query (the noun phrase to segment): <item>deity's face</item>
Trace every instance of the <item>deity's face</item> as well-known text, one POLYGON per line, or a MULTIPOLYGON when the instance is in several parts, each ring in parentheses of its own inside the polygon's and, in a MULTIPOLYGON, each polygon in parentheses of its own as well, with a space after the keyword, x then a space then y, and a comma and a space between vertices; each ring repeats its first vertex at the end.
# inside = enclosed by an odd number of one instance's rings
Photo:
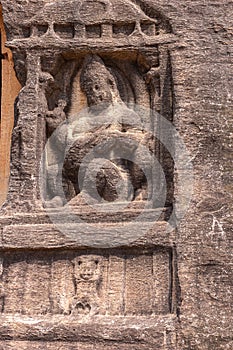
POLYGON ((86 80, 85 89, 88 105, 89 107, 101 105, 103 110, 103 106, 108 107, 113 101, 113 93, 112 95, 113 89, 113 83, 106 71, 106 73, 104 76, 103 72, 98 73, 94 76, 91 76, 89 80, 86 80))
POLYGON ((100 266, 100 257, 98 256, 81 256, 75 259, 75 276, 77 280, 91 281, 99 279, 101 271, 100 266))
POLYGON ((60 107, 64 109, 65 108, 67 104, 65 100, 61 99, 58 101, 58 107, 60 107))

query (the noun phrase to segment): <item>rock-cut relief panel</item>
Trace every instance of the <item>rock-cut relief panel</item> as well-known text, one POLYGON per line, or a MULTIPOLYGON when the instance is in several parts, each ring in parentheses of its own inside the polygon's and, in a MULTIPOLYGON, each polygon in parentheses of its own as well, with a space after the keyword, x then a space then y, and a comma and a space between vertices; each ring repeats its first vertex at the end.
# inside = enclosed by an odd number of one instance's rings
POLYGON ((174 278, 171 266, 172 262, 172 256, 169 250, 163 249, 149 250, 145 252, 135 250, 116 250, 110 253, 106 250, 102 252, 89 251, 84 253, 71 252, 55 254, 32 253, 18 254, 14 257, 4 253, 4 268, 2 268, 1 285, 1 302, 2 312, 8 314, 42 315, 51 314, 62 314, 71 317, 90 315, 107 315, 111 316, 167 314, 171 312, 171 304, 175 291, 172 286, 174 278))
POLYGON ((117 58, 113 59, 106 55, 88 55, 78 61, 74 61, 69 65, 73 68, 72 90, 66 92, 66 97, 60 98, 53 96, 53 100, 57 100, 52 110, 46 112, 46 133, 49 138, 47 143, 46 164, 45 205, 49 207, 64 206, 68 201, 71 206, 79 206, 87 203, 116 202, 130 201, 137 204, 142 201, 152 201, 152 208, 161 206, 159 193, 164 190, 163 185, 158 180, 153 182, 153 177, 161 180, 162 176, 153 174, 151 157, 152 153, 159 158, 159 145, 153 134, 157 127, 154 113, 159 112, 160 90, 160 78, 157 66, 159 61, 158 50, 151 59, 150 66, 143 55, 139 56, 132 55, 132 59, 127 59, 127 55, 122 59, 117 58))
POLYGON ((17 187, 12 194, 31 208, 41 210, 41 196, 46 207, 61 207, 68 204, 79 207, 89 203, 130 202, 133 208, 149 203, 149 208, 172 207, 173 199, 173 161, 159 140, 160 126, 156 113, 160 113, 171 122, 173 108, 171 67, 168 48, 168 44, 172 39, 171 28, 166 18, 155 9, 141 1, 118 0, 70 1, 65 11, 63 0, 47 3, 33 16, 22 21, 15 37, 12 33, 13 40, 7 43, 15 52, 15 67, 24 87, 20 93, 16 110, 16 126, 13 137, 12 184, 17 187), (153 159, 157 159, 162 168, 157 164, 152 168, 153 159), (27 192, 20 191, 21 187, 28 188, 27 192), (42 167, 42 177, 37 177, 42 167), (23 126, 27 122, 28 130, 23 126), (33 100, 27 96, 34 96, 33 100))

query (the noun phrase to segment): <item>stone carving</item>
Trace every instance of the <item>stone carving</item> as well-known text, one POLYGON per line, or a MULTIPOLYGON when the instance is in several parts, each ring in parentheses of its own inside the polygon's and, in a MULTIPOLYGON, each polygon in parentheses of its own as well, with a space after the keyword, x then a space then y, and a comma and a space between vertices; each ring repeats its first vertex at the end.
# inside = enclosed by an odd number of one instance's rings
MULTIPOLYGON (((5 84, 11 81, 11 66, 15 68, 22 87, 15 106, 17 116, 11 151, 11 175, 8 200, 0 214, 1 237, 0 242, 0 349, 127 350, 181 350, 233 349, 231 324, 232 288, 230 239, 232 222, 229 210, 232 200, 230 147, 227 127, 230 123, 230 65, 232 18, 230 8, 232 1, 99 0, 0 0, 7 33, 7 47, 11 49, 13 58, 8 67, 7 60, 2 60, 2 93, 1 145, 10 137, 11 114, 5 112, 13 109, 12 99, 5 99, 14 90, 5 84), (156 153, 156 157, 162 166, 167 180, 167 200, 162 211, 170 207, 174 215, 153 223, 147 231, 147 212, 157 213, 155 204, 148 210, 140 210, 148 197, 146 180, 141 168, 135 165, 140 145, 156 153), (77 225, 65 214, 75 208, 46 211, 42 206, 38 176, 41 156, 46 142, 54 133, 54 144, 49 141, 48 151, 45 155, 47 206, 61 206, 65 203, 57 176, 63 167, 64 189, 69 204, 79 205, 79 209, 72 212, 87 220, 77 225), (93 179, 97 182, 98 195, 107 201, 132 200, 132 206, 115 214, 109 211, 93 213, 88 206, 83 207, 86 195, 90 201, 95 198, 93 179), (74 226, 75 234, 92 235, 98 245, 103 227, 103 241, 109 233, 106 249, 89 247, 93 242, 84 243, 53 224, 51 212, 60 217, 63 227, 74 226), (188 173, 182 174, 182 168, 188 164, 194 162, 194 198, 182 224, 172 231, 172 227, 181 216, 185 201, 189 199, 188 173), (158 112, 166 119, 175 125, 191 155, 191 159, 184 159, 176 137, 172 137, 153 113, 158 112), (87 172, 84 156, 94 151, 99 162, 109 155, 110 161, 102 164, 95 179, 95 166, 87 172), (174 153, 174 167, 168 151, 145 131, 145 124, 158 135, 158 140, 168 140, 174 153), (114 237, 119 238, 124 229, 132 234, 132 241, 127 240, 118 248, 111 248, 114 237), (132 106, 134 102, 152 111, 144 117, 132 106), (214 193, 213 198, 202 207, 209 190, 214 193), (76 180, 79 170, 81 178, 87 179, 84 186, 76 180), (206 212, 210 212, 218 225, 208 219, 206 212), (176 37, 172 33, 169 21, 173 24, 176 37), (140 237, 135 237, 142 227, 144 231, 140 237), (212 209, 217 206, 217 219, 212 209), (79 112, 87 108, 88 113, 79 112)), ((5 42, 1 25, 2 43, 5 42)), ((11 52, 7 51, 10 61, 11 52)))
POLYGON ((158 25, 156 20, 147 16, 142 10, 131 1, 121 0, 115 1, 111 0, 91 1, 89 0, 78 2, 74 0, 69 2, 69 13, 67 14, 69 18, 69 23, 64 22, 64 4, 62 0, 55 3, 45 5, 44 9, 30 20, 24 23, 25 30, 24 31, 26 37, 37 38, 49 37, 58 38, 63 40, 80 39, 94 40, 98 38, 102 40, 108 38, 119 39, 117 38, 144 36, 152 37, 158 35, 158 25), (55 20, 51 21, 51 11, 55 20), (93 22, 93 12, 95 15, 95 19, 93 22))
POLYGON ((46 90, 49 84, 51 84, 54 80, 51 74, 47 72, 40 72, 39 79, 39 111, 44 117, 47 112, 48 108, 48 105, 46 95, 46 90))
MULTIPOLYGON (((94 149, 98 153, 97 157, 101 160, 107 156, 112 160, 101 168, 98 174, 97 184, 98 194, 107 201, 138 200, 142 200, 147 198, 146 178, 143 172, 134 161, 141 154, 137 145, 143 145, 153 152, 155 145, 150 133, 143 131, 143 121, 140 116, 126 105, 121 98, 115 78, 102 59, 96 55, 88 55, 84 61, 81 71, 80 82, 81 89, 86 96, 88 107, 88 112, 67 119, 64 110, 66 104, 65 100, 60 99, 53 111, 46 111, 47 137, 51 136, 52 132, 56 130, 55 136, 50 139, 46 157, 47 169, 47 187, 48 199, 46 203, 46 207, 60 206, 64 204, 63 189, 58 183, 57 177, 64 164, 64 171, 66 199, 70 199, 80 194, 78 179, 78 174, 83 158, 94 149), (117 159, 120 152, 126 155, 126 159, 117 159), (123 184, 123 188, 117 188, 119 181, 123 184), (127 186, 132 181, 132 187, 127 186), (67 155, 64 163, 64 154, 67 155), (126 160, 129 155, 131 160, 126 160)), ((93 184, 95 188, 96 175, 94 168, 94 173, 84 174, 86 183, 85 187, 89 189, 88 195, 93 192, 93 184)), ((74 200, 76 204, 83 204, 83 190, 81 195, 74 200)), ((144 163, 145 167, 149 168, 150 164, 144 163)))
POLYGON ((101 257, 92 255, 85 256, 80 256, 74 259, 74 273, 76 294, 73 299, 72 303, 71 314, 73 315, 98 314, 101 300, 99 295, 99 291, 101 287, 102 278, 102 274, 101 257))
MULTIPOLYGON (((12 44, 24 47, 19 57, 27 62, 27 71, 36 76, 26 80, 31 95, 37 93, 37 108, 31 108, 38 111, 37 123, 33 127, 38 139, 33 147, 37 147, 37 156, 40 157, 47 139, 56 131, 56 137, 49 143, 45 159, 46 173, 44 202, 46 207, 61 207, 69 201, 71 205, 78 206, 94 201, 122 202, 126 200, 134 202, 132 207, 146 200, 151 201, 151 191, 149 191, 145 171, 149 174, 151 165, 145 158, 141 167, 135 160, 143 156, 140 146, 144 146, 151 152, 157 152, 161 163, 165 163, 168 181, 173 182, 172 163, 164 154, 146 129, 152 131, 156 127, 153 115, 142 116, 130 107, 134 103, 145 106, 149 110, 163 112, 166 106, 171 121, 172 115, 171 101, 161 94, 167 81, 167 67, 168 59, 167 48, 160 50, 159 45, 173 39, 162 35, 172 33, 168 21, 156 12, 145 11, 140 2, 107 0, 86 1, 67 1, 68 11, 64 13, 64 2, 59 0, 47 4, 33 16, 22 23, 22 37, 17 36, 12 44), (98 153, 95 158, 102 162, 107 156, 111 161, 103 163, 96 175, 95 168, 85 172, 85 166, 80 167, 84 156, 93 151, 98 153), (76 87, 82 97, 74 102, 79 106, 77 115, 71 113, 75 92, 74 81, 79 75, 79 82, 76 87), (31 47, 43 47, 42 54, 35 55, 31 47), (35 91, 31 91, 30 81, 38 82, 35 91), (88 114, 84 116, 80 111, 88 106, 88 114), (121 152, 127 157, 116 157, 121 152), (87 54, 86 47, 94 54, 87 54), (24 58, 26 47, 29 53, 24 58), (33 68, 36 64, 37 70, 33 73, 33 68), (104 151, 105 147, 109 149, 108 154, 104 151), (77 181, 78 171, 81 182, 77 181), (53 49, 48 49, 48 42, 53 49), (63 180, 59 179, 63 174, 63 180)), ((34 174, 30 179, 33 189, 29 206, 38 198, 40 184, 36 183, 39 174, 34 174)), ((171 207, 173 198, 171 193, 168 203, 171 207)), ((22 131, 21 141, 27 139, 22 131)), ((15 152, 21 147, 18 139, 19 146, 15 147, 15 152)), ((172 190, 172 185, 167 185, 168 190, 172 190)), ((40 165, 36 164, 34 169, 38 170, 40 165)), ((16 173, 19 168, 16 161, 16 173)))
MULTIPOLYGON (((18 257, 4 257, 5 264, 4 271, 4 279, 0 276, 0 296, 2 312, 6 314, 23 314, 28 313, 29 307, 34 315, 44 315, 48 314, 73 316, 98 315, 143 315, 166 314, 171 312, 170 306, 172 297, 175 301, 175 284, 172 288, 172 282, 175 277, 170 267, 171 263, 171 252, 167 249, 149 249, 145 252, 141 249, 119 249, 115 251, 103 250, 97 254, 91 250, 84 254, 71 251, 67 254, 54 252, 48 258, 44 252, 34 254, 26 253, 27 262, 18 257)), ((3 259, 0 266, 2 271, 3 259)))
MULTIPOLYGON (((171 245, 174 239, 165 232, 165 223, 160 223, 146 235, 133 242, 126 243, 122 248, 105 248, 93 249, 91 243, 83 244, 55 229, 52 215, 58 216, 64 226, 73 227, 73 218, 65 214, 74 210, 95 232, 97 223, 107 231, 110 226, 116 236, 120 233, 122 223, 128 229, 132 217, 136 219, 139 213, 153 197, 148 189, 147 176, 151 171, 150 158, 146 157, 143 150, 147 149, 149 153, 157 152, 161 160, 161 153, 152 132, 159 129, 153 114, 170 104, 163 93, 165 84, 170 78, 167 68, 168 62, 168 44, 173 38, 168 22, 153 8, 141 6, 140 0, 58 0, 49 2, 26 16, 17 30, 12 32, 8 45, 13 49, 17 70, 22 69, 21 80, 24 85, 17 102, 17 125, 12 145, 12 173, 7 222, 3 229, 4 255, 4 277, 2 281, 2 311, 4 322, 17 313, 20 325, 16 333, 24 327, 25 339, 32 339, 33 327, 39 327, 43 338, 46 332, 40 325, 46 323, 53 335, 48 334, 47 339, 63 338, 67 331, 82 334, 80 340, 86 342, 85 347, 93 347, 85 333, 87 329, 94 330, 94 323, 110 324, 113 331, 109 338, 104 333, 103 347, 116 347, 113 343, 117 333, 117 347, 129 344, 136 345, 143 332, 141 327, 135 332, 135 322, 159 333, 162 345, 168 326, 168 318, 173 330, 173 320, 176 309, 176 278, 171 245), (130 202, 122 216, 120 209, 116 214, 96 211, 94 216, 89 202, 99 203, 108 202, 130 202), (24 214, 11 219, 12 207, 24 214), (139 112, 135 105, 143 106, 149 112, 144 114, 139 112), (156 329, 156 315, 160 315, 161 330, 156 329), (38 176, 42 163, 45 169, 44 176, 38 176), (8 248, 18 250, 15 255, 5 252, 8 248), (125 344, 121 340, 121 329, 126 333, 125 344), (90 165, 92 154, 96 164, 90 165), (52 209, 46 211, 41 204, 52 209), (49 326, 56 321, 56 328, 49 326)), ((103 339, 101 328, 95 335, 97 343, 103 339)), ((142 216, 137 225, 143 226, 149 216, 142 216)), ((152 345, 156 347, 153 339, 148 336, 152 345)), ((146 213, 156 211, 146 208, 146 213)))
MULTIPOLYGON (((49 111, 46 113, 46 117, 47 131, 49 135, 50 136, 55 129, 66 119, 66 115, 64 111, 65 107, 66 107, 67 103, 65 100, 61 99, 58 102, 57 106, 53 111, 49 111)), ((60 143, 64 145, 64 141, 60 143)))
POLYGON ((48 151, 46 155, 47 169, 47 190, 50 200, 45 203, 47 207, 55 207, 63 205, 62 196, 61 190, 58 184, 58 179, 57 179, 59 172, 59 167, 62 167, 63 163, 63 156, 65 149, 66 145, 67 131, 66 115, 64 111, 67 103, 63 98, 58 101, 57 107, 55 107, 53 111, 47 111, 46 116, 46 127, 47 135, 49 138, 58 127, 58 131, 56 133, 56 137, 52 138, 52 139, 48 146, 48 151))
MULTIPOLYGON (((118 200, 146 199, 146 181, 143 173, 133 162, 138 155, 138 143, 150 147, 150 134, 142 131, 142 122, 139 115, 127 107, 121 99, 114 77, 99 56, 91 55, 86 57, 83 66, 80 80, 81 88, 87 98, 88 108, 88 115, 80 116, 69 125, 68 144, 68 150, 64 164, 65 176, 73 183, 76 194, 80 197, 75 199, 78 203, 83 192, 79 196, 80 188, 77 182, 79 169, 84 157, 94 148, 96 155, 100 160, 107 156, 113 160, 107 164, 103 166, 97 179, 97 186, 98 192, 105 200, 110 201, 116 200, 118 195, 116 187, 120 179, 123 182, 132 181, 133 187, 130 192, 125 185, 127 193, 120 191, 122 195, 118 200), (119 151, 126 154, 126 159, 130 154, 131 162, 124 159, 114 160, 118 158, 119 151)), ((85 179, 86 183, 84 191, 90 196, 94 191, 96 176, 94 168, 93 174, 82 174, 85 179)))

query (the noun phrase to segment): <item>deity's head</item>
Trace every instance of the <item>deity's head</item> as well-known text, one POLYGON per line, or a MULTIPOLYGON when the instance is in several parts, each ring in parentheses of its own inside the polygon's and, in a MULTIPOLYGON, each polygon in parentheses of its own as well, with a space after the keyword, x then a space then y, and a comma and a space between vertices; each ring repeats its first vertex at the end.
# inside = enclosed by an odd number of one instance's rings
POLYGON ((114 76, 110 72, 105 65, 103 61, 99 56, 95 55, 88 55, 84 61, 80 78, 80 85, 82 90, 85 94, 87 98, 87 102, 89 107, 101 105, 103 110, 103 106, 107 107, 119 98, 119 94, 114 76))
POLYGON ((67 103, 65 99, 59 99, 58 101, 58 105, 57 103, 58 107, 61 107, 63 109, 66 107, 67 103))
POLYGON ((99 279, 100 278, 101 270, 101 258, 98 256, 93 255, 90 255, 86 256, 80 256, 74 259, 74 266, 75 276, 77 280, 90 281, 95 281, 99 279))

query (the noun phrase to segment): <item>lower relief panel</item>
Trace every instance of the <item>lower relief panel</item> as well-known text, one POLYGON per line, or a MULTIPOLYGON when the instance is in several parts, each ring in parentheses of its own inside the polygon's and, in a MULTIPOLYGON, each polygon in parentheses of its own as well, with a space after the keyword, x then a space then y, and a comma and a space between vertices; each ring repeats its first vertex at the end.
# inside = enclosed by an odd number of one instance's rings
POLYGON ((174 275, 171 250, 160 248, 146 250, 137 248, 138 249, 123 249, 107 251, 103 250, 99 251, 95 250, 56 252, 8 252, 1 255, 2 269, 0 280, 0 309, 3 314, 36 316, 37 315, 66 315, 70 317, 75 316, 99 315, 112 316, 149 316, 170 314, 172 307, 172 301, 174 301, 174 275))
POLYGON ((150 249, 136 248, 108 250, 86 250, 52 251, 10 252, 2 253, 0 259, 0 350, 16 349, 21 350, 45 349, 52 350, 62 349, 67 350, 118 350, 155 350, 176 349, 176 336, 178 324, 174 306, 176 298, 175 291, 175 284, 176 278, 172 250, 168 248, 157 248, 150 249))

